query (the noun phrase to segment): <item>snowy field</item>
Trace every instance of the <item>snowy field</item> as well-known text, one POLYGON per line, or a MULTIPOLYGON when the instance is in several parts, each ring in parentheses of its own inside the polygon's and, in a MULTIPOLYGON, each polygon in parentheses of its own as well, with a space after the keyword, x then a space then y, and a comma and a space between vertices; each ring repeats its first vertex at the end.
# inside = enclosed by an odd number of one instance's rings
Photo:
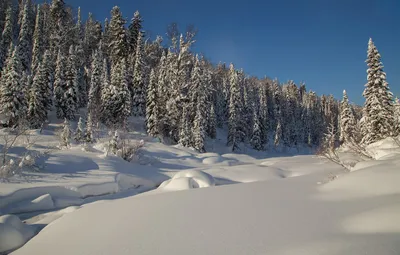
MULTIPOLYGON (((400 170, 400 151, 390 139, 368 146, 377 160, 363 161, 346 151, 341 154, 352 167, 350 172, 337 165, 313 155, 295 155, 288 153, 257 152, 249 150, 242 154, 230 154, 222 139, 207 143, 209 153, 199 154, 189 149, 166 145, 137 133, 137 138, 146 141, 140 160, 130 163, 114 156, 105 156, 99 144, 90 151, 83 151, 79 145, 67 150, 51 150, 41 161, 43 168, 40 172, 25 173, 0 184, 0 236, 0 252, 15 251, 10 254, 231 254, 294 254, 298 255, 343 254, 400 254, 399 238, 400 234, 400 170)), ((42 135, 37 135, 36 149, 55 146, 57 141, 54 135, 54 127, 50 126, 42 135)), ((15 153, 22 149, 17 147, 15 153)))

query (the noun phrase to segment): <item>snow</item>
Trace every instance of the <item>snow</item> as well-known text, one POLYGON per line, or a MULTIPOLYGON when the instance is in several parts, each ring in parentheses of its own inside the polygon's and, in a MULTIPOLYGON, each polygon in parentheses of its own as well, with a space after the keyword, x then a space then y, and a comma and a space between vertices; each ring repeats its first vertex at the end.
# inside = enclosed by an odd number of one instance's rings
POLYGON ((159 186, 158 190, 170 191, 174 191, 191 189, 196 188, 202 188, 215 186, 215 180, 211 175, 199 170, 187 170, 176 173, 173 178, 164 182, 159 186))
MULTIPOLYGON (((398 184, 400 163, 399 151, 390 139, 368 146, 375 153, 375 160, 366 160, 343 149, 340 155, 352 166, 350 171, 317 156, 268 153, 249 150, 244 154, 227 153, 224 140, 213 140, 214 152, 200 154, 188 148, 164 145, 151 138, 147 138, 138 132, 135 136, 146 141, 141 157, 145 159, 142 164, 126 162, 115 156, 104 156, 101 142, 89 151, 82 151, 79 146, 73 145, 71 149, 51 152, 49 156, 43 159, 44 170, 14 177, 0 186, 0 214, 17 213, 27 224, 12 216, 19 227, 1 222, 0 240, 7 243, 3 251, 18 248, 30 239, 27 243, 12 254, 200 254, 297 254, 301 255, 366 254, 398 255, 400 250, 398 240, 400 216, 400 188, 398 184), (32 238, 38 226, 43 229, 32 238)), ((51 132, 39 136, 39 140, 51 143, 51 132)))
POLYGON ((33 227, 22 223, 18 217, 13 215, 6 215, 0 217, 0 252, 4 252, 18 248, 35 235, 35 231, 33 227))

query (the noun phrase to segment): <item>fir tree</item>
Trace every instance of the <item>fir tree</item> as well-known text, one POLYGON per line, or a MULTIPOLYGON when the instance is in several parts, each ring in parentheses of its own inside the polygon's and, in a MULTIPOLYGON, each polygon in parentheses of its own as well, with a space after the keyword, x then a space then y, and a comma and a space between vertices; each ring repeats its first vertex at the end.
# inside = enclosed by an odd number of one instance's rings
POLYGON ((102 86, 101 86, 103 75, 102 71, 103 67, 102 65, 103 63, 103 58, 102 53, 100 48, 99 50, 94 53, 94 55, 92 63, 92 70, 91 77, 89 94, 88 103, 88 113, 89 111, 91 117, 91 121, 95 123, 99 121, 99 107, 101 104, 101 90, 102 86))
POLYGON ((95 127, 93 120, 92 113, 89 112, 88 115, 87 123, 86 127, 86 131, 84 137, 86 143, 93 143, 95 141, 94 136, 94 130, 93 130, 95 127))
POLYGON ((353 112, 349 103, 346 91, 344 89, 343 94, 343 99, 341 103, 340 125, 341 129, 340 131, 341 137, 341 141, 345 143, 349 143, 358 142, 357 139, 358 133, 356 129, 357 129, 357 123, 353 114, 353 112))
POLYGON ((36 19, 35 22, 35 27, 33 37, 32 61, 31 68, 31 72, 35 74, 37 68, 42 60, 45 48, 44 41, 44 35, 43 18, 42 14, 41 7, 39 4, 37 7, 36 19))
POLYGON ((33 33, 31 23, 30 13, 31 13, 30 9, 31 7, 29 3, 30 2, 26 2, 25 6, 24 6, 22 19, 21 28, 19 33, 18 46, 18 52, 20 60, 21 60, 22 70, 26 70, 29 71, 31 62, 31 58, 32 40, 33 33))
POLYGON ((139 34, 143 32, 141 31, 142 27, 142 23, 143 21, 139 11, 136 11, 132 19, 127 31, 127 41, 130 55, 131 54, 136 54, 137 50, 138 41, 139 36, 141 36, 140 41, 143 36, 143 34, 139 34))
POLYGON ((108 45, 110 52, 109 51, 111 62, 112 60, 113 65, 118 62, 119 62, 124 58, 126 58, 128 52, 125 28, 125 24, 126 22, 123 17, 119 7, 115 5, 111 12, 111 18, 107 33, 109 37, 108 36, 109 43, 108 45))
POLYGON ((69 52, 68 60, 65 69, 66 69, 65 76, 65 89, 63 97, 63 108, 62 106, 63 116, 61 116, 70 120, 74 120, 76 114, 78 110, 78 97, 77 93, 78 89, 78 80, 77 59, 76 52, 74 49, 73 45, 71 45, 69 52))
POLYGON ((47 103, 48 101, 47 97, 48 89, 48 77, 46 73, 46 69, 39 63, 35 76, 34 75, 32 86, 30 90, 29 102, 28 113, 28 117, 31 127, 36 129, 41 127, 43 123, 47 120, 47 113, 48 107, 47 103))
POLYGON ((155 137, 159 134, 159 122, 158 124, 159 118, 158 108, 157 91, 157 78, 154 69, 151 72, 150 79, 150 83, 148 87, 147 94, 146 116, 147 135, 155 137))
POLYGON ((259 114, 257 111, 257 107, 255 106, 253 106, 253 125, 251 137, 250 142, 251 146, 252 144, 253 149, 260 151, 264 149, 262 137, 263 135, 261 129, 262 127, 260 121, 259 114))
POLYGON ((77 129, 76 129, 74 138, 77 143, 81 143, 85 141, 85 132, 86 134, 85 128, 85 124, 82 118, 83 117, 80 117, 77 125, 77 129))
POLYGON ((69 121, 66 119, 65 119, 63 124, 63 128, 60 137, 60 147, 63 148, 63 147, 68 148, 70 147, 71 139, 71 131, 69 121))
POLYGON ((383 66, 381 62, 381 57, 376 47, 370 38, 368 46, 368 57, 366 61, 368 66, 367 74, 367 81, 363 95, 366 99, 363 110, 362 133, 363 138, 361 143, 370 144, 384 138, 395 135, 395 126, 393 101, 393 96, 386 80, 386 74, 383 70, 383 66))
POLYGON ((124 58, 121 62, 114 65, 112 70, 111 77, 111 82, 108 88, 104 88, 104 92, 102 94, 103 110, 102 117, 106 125, 110 127, 126 127, 127 119, 131 112, 131 96, 128 87, 126 62, 124 58))
MULTIPOLYGON (((21 68, 21 64, 18 53, 18 46, 12 52, 12 54, 6 64, 5 68, 2 73, 0 81, 0 106, 1 104, 0 112, 6 119, 6 123, 9 127, 16 126, 24 117, 26 110, 26 106, 27 104, 24 93, 24 89, 21 83, 22 73, 21 68)), ((13 49, 12 44, 10 49, 13 49)))
POLYGON ((204 108, 204 105, 198 104, 195 118, 194 123, 193 139, 194 139, 193 147, 198 151, 201 153, 203 153, 206 151, 205 148, 206 124, 205 119, 204 112, 202 108, 204 108))
MULTIPOLYGON (((268 144, 269 130, 270 126, 268 121, 269 115, 268 110, 268 106, 266 86, 262 85, 259 88, 259 108, 261 136, 262 144, 268 144)), ((253 126, 253 130, 254 132, 254 128, 253 126)))
POLYGON ((243 132, 242 118, 241 114, 243 110, 243 103, 241 95, 240 88, 239 80, 237 71, 235 70, 233 64, 231 64, 229 74, 230 72, 230 82, 231 86, 230 91, 229 119, 228 132, 228 145, 232 146, 232 151, 236 151, 240 149, 239 146, 241 142, 243 142, 245 135, 244 130, 243 132))
POLYGON ((4 28, 1 35, 0 44, 0 71, 2 70, 5 65, 6 59, 8 58, 9 54, 9 49, 12 43, 13 43, 14 33, 14 15, 13 10, 11 4, 6 11, 6 16, 4 28))
POLYGON ((191 126, 191 121, 189 109, 187 104, 185 104, 183 108, 182 117, 182 122, 180 127, 179 136, 179 144, 185 147, 190 147, 192 144, 193 143, 191 126))
POLYGON ((146 87, 144 82, 145 74, 145 69, 144 54, 143 50, 142 35, 139 31, 137 42, 137 49, 136 53, 133 77, 132 85, 133 87, 133 93, 132 97, 133 107, 133 114, 136 116, 145 116, 146 102, 146 94, 145 96, 146 87))
POLYGON ((67 84, 66 86, 66 81, 65 66, 66 62, 64 57, 61 52, 59 50, 56 65, 55 75, 53 87, 54 89, 54 100, 57 114, 57 118, 61 119, 65 118, 64 109, 65 108, 64 103, 64 95, 66 92, 67 84))
POLYGON ((215 108, 213 103, 211 103, 210 114, 210 115, 208 119, 208 132, 207 132, 210 138, 215 139, 217 134, 216 133, 217 124, 216 119, 215 108))
POLYGON ((278 119, 277 125, 275 133, 274 144, 275 148, 276 148, 281 144, 282 136, 282 130, 281 121, 278 119))

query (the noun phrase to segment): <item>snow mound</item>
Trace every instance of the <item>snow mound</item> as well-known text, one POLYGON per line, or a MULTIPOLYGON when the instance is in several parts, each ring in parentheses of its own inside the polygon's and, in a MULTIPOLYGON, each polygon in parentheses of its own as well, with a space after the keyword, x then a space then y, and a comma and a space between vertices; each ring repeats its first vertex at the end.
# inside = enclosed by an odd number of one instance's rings
POLYGON ((223 158, 220 156, 214 156, 212 157, 204 158, 202 162, 204 164, 208 165, 212 165, 224 162, 224 158, 223 158))
POLYGON ((389 161, 381 161, 381 164, 376 164, 378 161, 368 161, 371 163, 366 162, 361 165, 369 167, 356 170, 345 175, 339 176, 339 178, 320 187, 322 193, 322 197, 335 200, 346 200, 360 198, 377 197, 381 196, 400 195, 400 185, 397 183, 400 178, 399 164, 395 164, 389 161))
POLYGON ((4 252, 12 250, 18 248, 28 241, 31 238, 36 234, 34 228, 23 223, 21 221, 17 216, 11 215, 6 215, 1 217, 0 218, 0 252, 4 252))
POLYGON ((158 190, 171 191, 185 190, 189 189, 200 188, 215 186, 215 180, 211 175, 199 170, 186 170, 177 173, 172 179, 165 181, 159 186, 158 190))
POLYGON ((371 155, 377 160, 381 159, 385 159, 389 158, 398 157, 400 156, 400 152, 399 145, 394 139, 394 138, 389 137, 387 138, 379 141, 375 143, 371 144, 366 147, 367 152, 371 155))
POLYGON ((18 203, 14 204, 8 209, 8 213, 29 212, 54 209, 54 203, 52 198, 50 194, 46 194, 41 196, 40 196, 30 201, 22 201, 18 203))

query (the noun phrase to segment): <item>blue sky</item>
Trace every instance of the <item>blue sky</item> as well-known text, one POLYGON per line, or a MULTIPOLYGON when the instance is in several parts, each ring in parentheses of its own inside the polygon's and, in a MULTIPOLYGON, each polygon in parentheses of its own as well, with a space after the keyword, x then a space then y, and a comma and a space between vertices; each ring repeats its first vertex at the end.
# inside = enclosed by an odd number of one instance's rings
POLYGON ((350 100, 359 104, 363 103, 362 91, 366 82, 366 55, 368 39, 372 37, 381 54, 390 87, 394 94, 400 96, 400 28, 400 1, 396 0, 250 0, 243 1, 225 0, 136 0, 132 1, 122 0, 84 0, 64 0, 74 7, 81 6, 83 13, 92 12, 99 21, 110 16, 110 9, 116 5, 120 6, 125 17, 130 20, 135 10, 139 10, 144 20, 144 29, 151 31, 152 35, 165 35, 167 25, 176 21, 183 31, 187 24, 193 24, 198 28, 199 32, 194 50, 205 55, 215 63, 220 61, 229 63, 233 62, 237 68, 243 68, 248 75, 276 77, 282 82, 292 79, 297 83, 304 80, 308 90, 313 90, 320 94, 332 94, 336 97, 341 98, 343 89, 347 89, 350 100))

